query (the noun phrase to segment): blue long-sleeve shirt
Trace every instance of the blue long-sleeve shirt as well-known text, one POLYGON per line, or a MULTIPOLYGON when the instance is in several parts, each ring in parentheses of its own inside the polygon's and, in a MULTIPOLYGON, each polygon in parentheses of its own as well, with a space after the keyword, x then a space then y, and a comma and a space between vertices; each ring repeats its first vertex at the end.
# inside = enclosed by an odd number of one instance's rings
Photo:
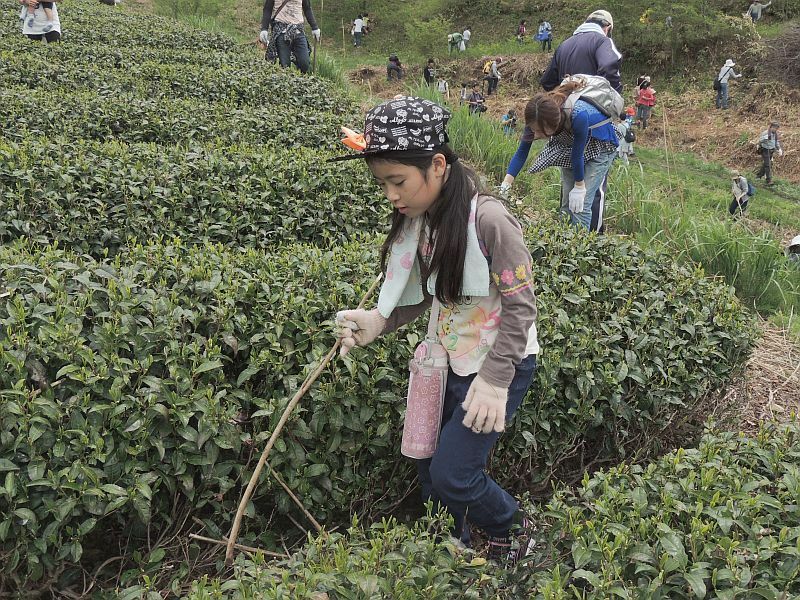
MULTIPOLYGON (((575 103, 571 116, 571 121, 573 137, 573 143, 571 151, 571 163, 576 181, 582 181, 584 177, 584 166, 583 154, 590 135, 596 139, 611 142, 614 146, 618 145, 618 141, 614 127, 610 122, 593 129, 589 128, 609 118, 591 104, 579 99, 575 103)), ((510 162, 507 173, 515 177, 519 174, 527 159, 532 145, 533 137, 533 132, 526 126, 519 146, 510 162)))

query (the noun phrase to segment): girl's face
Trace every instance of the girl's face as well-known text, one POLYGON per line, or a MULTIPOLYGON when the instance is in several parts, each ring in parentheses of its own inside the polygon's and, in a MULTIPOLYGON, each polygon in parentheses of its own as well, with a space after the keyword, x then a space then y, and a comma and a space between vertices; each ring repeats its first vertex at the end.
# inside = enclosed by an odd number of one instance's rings
POLYGON ((443 155, 438 154, 433 157, 433 162, 425 172, 413 166, 382 160, 369 161, 369 167, 375 179, 390 202, 400 213, 411 218, 420 216, 427 212, 439 198, 444 183, 446 170, 446 161, 443 155))

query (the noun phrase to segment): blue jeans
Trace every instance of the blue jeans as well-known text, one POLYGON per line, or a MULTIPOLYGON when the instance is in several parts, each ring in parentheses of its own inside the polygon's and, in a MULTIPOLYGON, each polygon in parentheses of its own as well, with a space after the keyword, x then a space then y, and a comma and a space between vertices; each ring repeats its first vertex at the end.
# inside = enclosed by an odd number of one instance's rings
POLYGON ((728 82, 722 83, 720 83, 720 88, 717 92, 716 101, 716 108, 720 108, 727 109, 729 103, 728 86, 728 82))
POLYGON ((291 60, 291 54, 294 54, 296 67, 303 73, 309 72, 310 61, 307 37, 303 34, 299 34, 290 41, 285 35, 281 35, 276 38, 275 42, 279 60, 281 67, 289 67, 291 60))
POLYGON ((561 168, 562 197, 560 211, 569 215, 571 224, 581 226, 592 231, 601 231, 603 227, 603 219, 607 182, 607 175, 617 154, 616 150, 598 156, 584 165, 584 181, 586 188, 586 193, 583 210, 577 214, 572 214, 569 210, 569 193, 574 186, 574 171, 570 168, 561 168))
MULTIPOLYGON (((491 536, 507 536, 519 504, 514 497, 499 486, 485 471, 488 455, 501 433, 477 434, 462 424, 465 412, 461 406, 475 375, 459 376, 449 369, 445 395, 440 440, 433 458, 416 461, 424 501, 431 500, 444 506, 455 520, 454 536, 469 544, 469 534, 464 526, 465 518, 491 536)), ((536 355, 529 355, 517 365, 515 375, 509 388, 506 409, 506 424, 510 421, 530 387, 536 367, 536 355)))
POLYGON ((354 35, 354 46, 359 47, 362 45, 363 36, 363 32, 355 32, 354 35))

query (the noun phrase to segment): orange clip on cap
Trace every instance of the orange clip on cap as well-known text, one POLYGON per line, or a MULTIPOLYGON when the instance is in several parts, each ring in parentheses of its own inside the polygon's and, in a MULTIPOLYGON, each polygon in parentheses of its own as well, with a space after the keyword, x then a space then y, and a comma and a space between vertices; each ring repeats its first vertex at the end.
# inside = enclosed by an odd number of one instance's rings
POLYGON ((341 127, 342 133, 346 136, 342 139, 342 143, 351 149, 362 152, 366 149, 366 142, 363 135, 345 127, 341 127))

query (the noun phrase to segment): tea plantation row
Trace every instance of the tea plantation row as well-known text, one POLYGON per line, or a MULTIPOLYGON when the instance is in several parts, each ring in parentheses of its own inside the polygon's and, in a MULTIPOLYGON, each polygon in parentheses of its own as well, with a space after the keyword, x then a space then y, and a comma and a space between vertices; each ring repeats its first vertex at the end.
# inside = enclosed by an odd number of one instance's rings
POLYGON ((599 600, 611 598, 720 599, 754 598, 776 600, 800 596, 800 453, 797 449, 800 425, 796 420, 780 428, 766 427, 754 438, 710 431, 695 450, 678 450, 645 467, 622 465, 586 478, 576 492, 560 491, 544 506, 528 506, 538 526, 536 553, 514 570, 507 570, 436 540, 447 525, 436 517, 409 528, 390 521, 317 537, 290 559, 269 564, 241 556, 235 577, 227 581, 203 579, 193 584, 190 600, 240 598, 316 600, 322 597, 396 600, 470 598, 527 598, 541 600, 576 598, 599 600))
POLYGON ((294 241, 305 241, 322 245, 344 241, 357 232, 382 232, 388 220, 388 206, 360 164, 327 162, 330 154, 313 150, 243 146, 233 148, 196 147, 191 149, 116 142, 71 142, 63 138, 29 138, 20 143, 0 141, 0 242, 21 238, 51 241, 98 256, 115 252, 131 237, 172 236, 196 243, 215 242, 242 248, 263 248, 294 241))
MULTIPOLYGON (((328 317, 339 307, 353 305, 373 277, 377 240, 367 238, 326 251, 310 246, 288 247, 271 253, 228 251, 220 246, 191 247, 178 243, 129 248, 110 262, 21 242, 1 248, 0 365, 0 469, 7 472, 0 496, 0 552, 6 575, 39 577, 61 563, 80 559, 83 539, 101 527, 105 533, 166 527, 175 501, 187 502, 224 530, 252 466, 248 461, 251 440, 259 449, 310 365, 333 343, 328 317), (247 419, 243 426, 232 421, 241 412, 247 419)), ((554 475, 565 480, 580 476, 585 463, 617 460, 634 450, 642 454, 662 449, 661 431, 703 406, 711 384, 730 377, 749 347, 751 330, 730 291, 616 238, 594 240, 552 223, 530 231, 540 306, 541 341, 545 347, 536 383, 497 452, 503 466, 495 476, 518 493, 554 475)), ((321 521, 335 525, 355 510, 379 514, 397 501, 396 490, 412 486, 411 464, 397 459, 408 355, 415 336, 401 332, 335 366, 308 395, 286 429, 271 458, 272 465, 321 521)), ((291 512, 290 500, 265 477, 247 528, 251 537, 268 529, 272 505, 291 512)))

